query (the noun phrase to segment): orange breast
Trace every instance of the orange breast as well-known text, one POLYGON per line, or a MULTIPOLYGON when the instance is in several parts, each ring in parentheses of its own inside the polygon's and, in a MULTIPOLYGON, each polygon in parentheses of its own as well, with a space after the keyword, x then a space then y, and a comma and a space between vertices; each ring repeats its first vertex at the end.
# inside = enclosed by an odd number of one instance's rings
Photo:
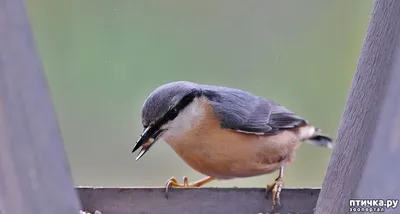
POLYGON ((206 101, 204 101, 205 111, 205 116, 192 130, 188 131, 179 137, 168 137, 165 140, 173 149, 187 164, 200 173, 220 179, 228 179, 238 177, 250 177, 273 172, 280 168, 284 163, 292 160, 295 150, 299 144, 299 140, 295 132, 287 131, 271 136, 260 136, 232 131, 233 130, 222 129, 219 122, 216 117, 215 113, 206 101))

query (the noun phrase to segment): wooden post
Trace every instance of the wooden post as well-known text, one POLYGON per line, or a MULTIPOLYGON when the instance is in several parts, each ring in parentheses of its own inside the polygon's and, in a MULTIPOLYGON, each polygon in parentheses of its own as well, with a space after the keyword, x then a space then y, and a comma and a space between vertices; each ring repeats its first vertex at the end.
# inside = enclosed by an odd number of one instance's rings
MULTIPOLYGON (((316 213, 340 214, 349 212, 349 199, 353 198, 361 179, 363 180, 358 193, 358 197, 363 197, 375 190, 365 190, 366 186, 372 188, 396 184, 398 189, 399 182, 383 184, 370 183, 376 181, 389 181, 389 177, 399 173, 383 163, 394 163, 394 148, 398 139, 393 133, 394 128, 398 130, 399 126, 395 127, 394 121, 399 113, 393 110, 399 108, 397 97, 390 91, 386 93, 389 80, 393 79, 392 84, 398 84, 390 89, 395 91, 395 87, 399 87, 400 80, 395 80, 394 74, 400 72, 394 69, 395 62, 399 60, 396 54, 399 48, 400 30, 400 0, 376 0, 361 54, 339 130, 336 148, 335 146, 317 204, 316 213), (384 108, 387 112, 380 114, 385 99, 393 106, 384 108), (376 180, 369 177, 372 169, 376 169, 379 165, 379 174, 375 172, 376 180), (392 114, 393 119, 388 119, 388 114, 392 114), (386 133, 391 136, 383 137, 386 133), (366 165, 367 159, 371 160, 366 165), (366 170, 362 178, 364 168, 366 170)), ((389 195, 386 189, 374 197, 389 195)))
POLYGON ((64 150, 55 114, 50 97, 46 80, 37 55, 23 1, 19 0, 0 0, 0 213, 7 214, 66 214, 79 213, 80 203, 76 193, 73 188, 67 159, 64 150))
MULTIPOLYGON (((396 59, 396 64, 391 74, 390 83, 386 94, 386 98, 378 124, 377 131, 373 139, 372 147, 363 173, 355 195, 353 198, 363 199, 367 198, 372 199, 400 199, 400 171, 398 165, 400 162, 400 83, 400 52, 397 52, 396 59)), ((385 213, 389 211, 399 213, 400 206, 395 210, 391 209, 387 209, 385 213)), ((398 51, 400 50, 398 46, 398 51)))

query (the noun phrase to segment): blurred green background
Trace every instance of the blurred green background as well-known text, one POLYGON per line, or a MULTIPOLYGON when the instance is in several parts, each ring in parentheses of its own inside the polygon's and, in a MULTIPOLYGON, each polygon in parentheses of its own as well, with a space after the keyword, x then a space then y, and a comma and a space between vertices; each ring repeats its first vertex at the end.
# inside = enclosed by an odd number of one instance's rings
MULTIPOLYGON (((39 52, 49 83, 74 179, 76 185, 107 186, 162 186, 171 175, 181 179, 185 174, 192 181, 204 177, 190 168, 163 142, 158 143, 139 162, 134 161, 137 154, 131 154, 131 150, 142 129, 140 115, 143 102, 152 90, 162 84, 178 80, 185 80, 240 88, 268 98, 284 105, 335 137, 367 27, 373 1, 359 0, 322 1, 318 0, 288 1, 243 1, 235 0, 175 1, 93 0, 77 1, 26 0, 39 52)), ((286 168, 285 181, 287 187, 316 187, 321 185, 329 159, 330 151, 305 144, 298 152, 294 163, 286 168)), ((269 175, 211 183, 207 186, 264 187, 276 177, 275 173, 269 175)))

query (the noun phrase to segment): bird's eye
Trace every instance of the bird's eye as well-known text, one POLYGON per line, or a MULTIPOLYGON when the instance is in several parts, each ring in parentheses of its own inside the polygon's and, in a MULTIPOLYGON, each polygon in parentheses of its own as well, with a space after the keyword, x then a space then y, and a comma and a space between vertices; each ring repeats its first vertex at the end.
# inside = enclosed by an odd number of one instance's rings
POLYGON ((175 107, 171 109, 170 112, 170 118, 173 119, 176 117, 177 117, 178 113, 177 107, 176 109, 175 107))

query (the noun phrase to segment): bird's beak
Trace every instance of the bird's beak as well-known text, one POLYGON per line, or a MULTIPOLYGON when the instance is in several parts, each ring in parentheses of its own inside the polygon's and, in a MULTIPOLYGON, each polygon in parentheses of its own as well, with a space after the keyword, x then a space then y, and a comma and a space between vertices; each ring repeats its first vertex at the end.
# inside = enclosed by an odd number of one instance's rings
POLYGON ((132 153, 136 151, 138 148, 143 147, 136 158, 136 160, 139 160, 151 147, 158 139, 160 135, 163 131, 153 126, 148 126, 143 132, 140 137, 137 141, 133 150, 132 149, 132 153))

